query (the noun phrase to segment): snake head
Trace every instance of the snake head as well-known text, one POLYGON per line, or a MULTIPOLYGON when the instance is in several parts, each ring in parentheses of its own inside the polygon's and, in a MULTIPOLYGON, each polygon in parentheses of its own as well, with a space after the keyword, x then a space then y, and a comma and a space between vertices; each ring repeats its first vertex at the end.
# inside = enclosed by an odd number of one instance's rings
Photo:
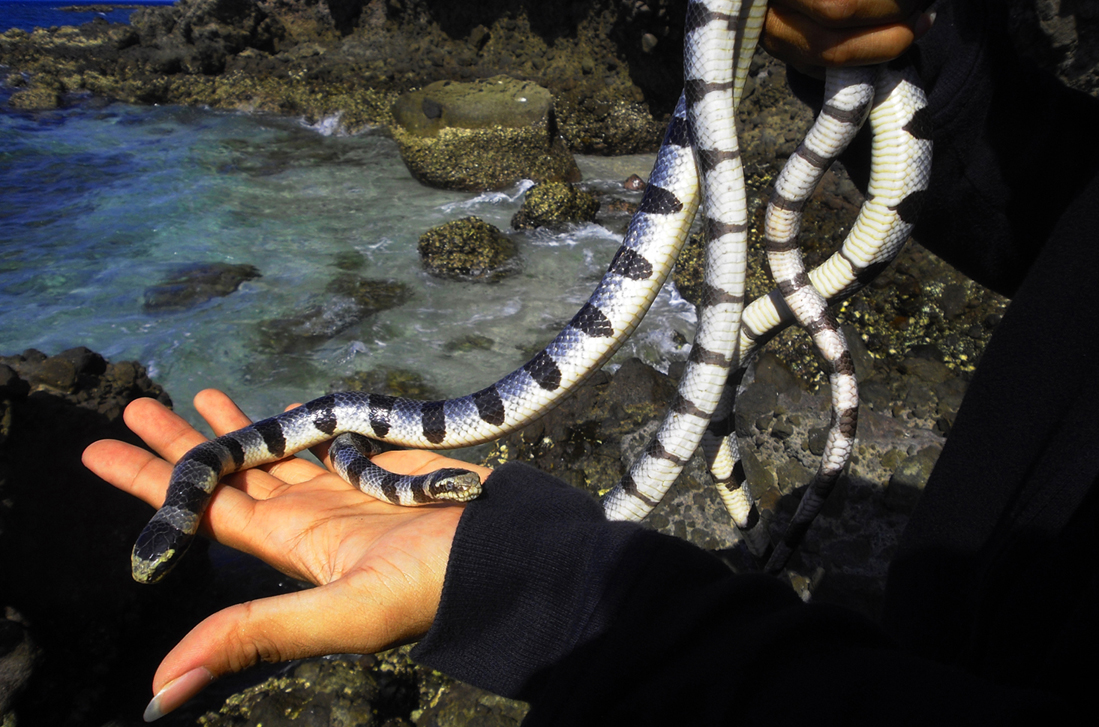
POLYGON ((437 499, 459 502, 466 502, 474 499, 481 494, 482 488, 479 476, 472 472, 456 468, 444 468, 435 472, 432 481, 427 488, 431 495, 437 499))
POLYGON ((136 582, 149 584, 159 582, 174 566, 189 544, 189 539, 181 541, 178 533, 154 519, 140 534, 134 546, 131 556, 132 576, 136 582))

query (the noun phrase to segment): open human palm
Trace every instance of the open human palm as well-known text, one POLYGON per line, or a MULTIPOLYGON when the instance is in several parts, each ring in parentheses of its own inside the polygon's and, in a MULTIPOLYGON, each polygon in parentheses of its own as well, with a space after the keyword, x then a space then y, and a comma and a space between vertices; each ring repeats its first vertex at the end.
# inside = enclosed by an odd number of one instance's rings
MULTIPOLYGON (((276 661, 330 653, 371 653, 416 638, 428 630, 438 606, 451 544, 463 507, 449 503, 409 509, 372 499, 326 469, 304 459, 292 458, 231 476, 218 488, 203 519, 203 532, 220 543, 258 557, 285 574, 315 584, 317 588, 239 604, 212 615, 195 627, 164 659, 153 680, 155 696, 145 716, 152 719, 169 712, 221 674, 246 668, 259 660, 276 661)), ((83 462, 102 479, 158 508, 163 502, 173 462, 206 437, 153 399, 138 399, 125 410, 125 423, 160 456, 118 441, 104 440, 90 445, 83 462)), ((484 479, 490 470, 419 451, 393 451, 378 456, 374 461, 393 472, 417 474, 452 465, 474 470, 484 479)), ((224 394, 209 389, 196 396, 195 407, 218 435, 252 423, 224 394)), ((314 452, 323 459, 326 447, 314 452)))

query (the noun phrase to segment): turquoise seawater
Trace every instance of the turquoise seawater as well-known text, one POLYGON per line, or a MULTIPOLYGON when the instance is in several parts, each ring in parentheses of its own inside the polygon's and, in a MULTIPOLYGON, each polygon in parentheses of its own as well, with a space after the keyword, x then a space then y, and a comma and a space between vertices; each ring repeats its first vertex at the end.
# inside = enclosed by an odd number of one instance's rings
MULTIPOLYGON (((340 135, 334 118, 314 129, 292 119, 174 107, 139 107, 85 99, 61 110, 23 114, 6 107, 0 94, 0 355, 33 347, 51 353, 82 344, 115 360, 134 359, 145 363, 190 420, 192 395, 209 385, 227 390, 255 417, 271 415, 289 403, 317 397, 343 376, 380 367, 413 369, 444 396, 462 395, 483 387, 524 362, 568 321, 594 288, 619 243, 619 233, 591 224, 563 234, 517 234, 523 272, 494 285, 438 280, 423 273, 416 249, 418 237, 432 226, 474 214, 505 230, 521 201, 522 186, 501 193, 477 195, 428 189, 412 179, 400 160, 394 143, 380 134, 340 135), (414 290, 412 300, 314 344, 283 350, 273 348, 262 333, 265 322, 292 317, 310 309, 338 317, 324 288, 348 272, 365 278, 400 281, 414 290), (263 274, 232 293, 182 311, 147 311, 144 305, 146 288, 169 277, 183 265, 214 262, 250 264, 263 274), (458 343, 473 336, 487 338, 487 350, 467 350, 458 343)), ((623 355, 640 355, 657 364, 685 354, 673 342, 673 331, 691 335, 693 308, 666 289, 623 355)), ((647 177, 651 156, 616 159, 581 158, 587 186, 621 191, 621 180, 635 172, 647 177)))

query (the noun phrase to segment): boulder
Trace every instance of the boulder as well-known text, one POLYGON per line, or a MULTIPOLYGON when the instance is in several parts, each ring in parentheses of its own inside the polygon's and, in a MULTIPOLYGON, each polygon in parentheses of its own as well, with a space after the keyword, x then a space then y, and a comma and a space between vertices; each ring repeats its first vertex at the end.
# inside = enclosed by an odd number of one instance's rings
POLYGON ((513 229, 532 229, 543 227, 557 229, 573 224, 579 224, 593 221, 601 205, 594 195, 565 182, 544 182, 533 187, 527 191, 522 205, 510 222, 513 229))
POLYGON ((492 282, 518 271, 518 252, 514 242, 495 227, 476 217, 468 217, 432 228, 421 236, 418 247, 422 263, 430 274, 437 277, 492 282))
POLYGON ((581 173, 559 134, 550 92, 534 83, 498 76, 468 83, 441 81, 399 97, 392 109, 394 124, 391 129, 403 160, 413 176, 424 184, 439 188, 478 191, 505 188, 527 177, 536 181, 578 181, 581 173))

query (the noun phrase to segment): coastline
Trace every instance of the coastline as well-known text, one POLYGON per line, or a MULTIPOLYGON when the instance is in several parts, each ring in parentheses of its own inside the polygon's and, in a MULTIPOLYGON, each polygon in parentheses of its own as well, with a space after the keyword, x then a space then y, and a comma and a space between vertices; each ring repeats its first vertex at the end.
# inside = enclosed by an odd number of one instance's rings
MULTIPOLYGON (((399 93, 429 82, 504 74, 545 84, 553 92, 563 135, 575 152, 620 153, 653 148, 676 93, 674 39, 679 3, 653 2, 632 18, 624 4, 598 2, 584 18, 477 17, 474 11, 417 3, 366 3, 352 19, 324 5, 274 14, 259 6, 199 1, 146 13, 130 27, 102 23, 0 36, 0 58, 26 109, 66 103, 70 94, 92 94, 139 103, 175 103, 266 111, 318 120, 339 113, 346 130, 390 123, 389 107, 399 93), (191 30, 209 28, 210 43, 182 41, 181 21, 191 30), (618 37, 636 45, 622 62, 618 37), (547 41, 564 23, 573 33, 547 41)), ((28 681, 17 708, 26 723, 75 723, 95 718, 137 719, 154 663, 176 634, 214 606, 289 585, 267 582, 230 587, 199 551, 191 554, 191 568, 165 590, 143 590, 127 580, 125 553, 148 513, 80 471, 79 452, 91 438, 127 436, 119 413, 135 395, 168 396, 133 363, 109 362, 84 348, 48 356, 32 351, 0 358, 0 523, 8 586, 8 633, 18 632, 32 644, 26 652, 28 681), (56 475, 42 479, 35 467, 48 456, 64 465, 56 475), (104 546, 76 558, 70 546, 75 541, 104 546), (52 548, 41 547, 56 531, 64 534, 52 548)), ((801 592, 874 614, 884 583, 884 566, 949 429, 971 371, 1005 304, 914 246, 874 289, 847 305, 843 315, 863 333, 856 351, 867 412, 852 472, 838 490, 788 574, 801 592), (905 428, 919 431, 919 441, 897 445, 905 428)), ((597 491, 611 479, 667 404, 671 385, 667 376, 632 363, 611 374, 598 374, 560 410, 496 445, 493 461, 522 458, 576 485, 597 491)), ((255 671, 164 722, 190 725, 238 689, 243 693, 209 724, 230 724, 245 708, 293 691, 300 702, 341 707, 330 685, 354 684, 361 694, 404 690, 397 715, 406 724, 433 724, 466 710, 465 724, 484 723, 486 709, 506 724, 521 719, 522 708, 416 669, 399 652, 381 656, 306 660, 277 673, 266 689, 243 691, 265 675, 255 671)), ((746 463, 767 488, 766 505, 788 515, 794 486, 806 477, 825 413, 816 358, 802 337, 788 333, 757 368, 738 418, 738 433, 758 451, 746 463)), ((784 71, 763 61, 750 96, 749 164, 761 188, 805 128, 805 112, 785 91, 784 71)), ((723 516, 697 458, 651 525, 712 549, 728 543, 723 516)), ((820 194, 827 207, 811 224, 822 229, 820 248, 831 245, 857 200, 849 183, 838 177, 820 194)))

